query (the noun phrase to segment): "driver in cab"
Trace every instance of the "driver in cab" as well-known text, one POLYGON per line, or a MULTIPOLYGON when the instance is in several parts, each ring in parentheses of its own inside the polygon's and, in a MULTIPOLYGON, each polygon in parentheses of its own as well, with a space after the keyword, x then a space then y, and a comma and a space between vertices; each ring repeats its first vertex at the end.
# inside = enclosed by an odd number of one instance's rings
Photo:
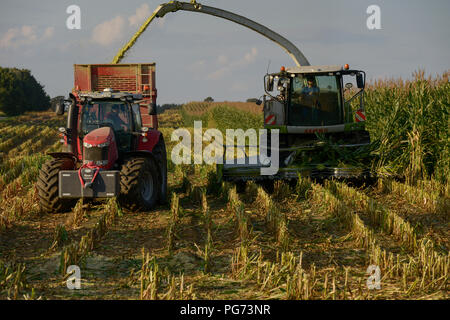
POLYGON ((311 95, 314 93, 319 93, 320 91, 315 82, 315 81, 314 77, 308 77, 307 80, 307 86, 304 87, 301 92, 304 95, 311 95))
POLYGON ((115 130, 126 130, 127 124, 127 123, 122 120, 119 115, 119 106, 116 104, 114 104, 111 109, 111 112, 108 112, 106 116, 106 119, 110 124, 111 122, 115 130))

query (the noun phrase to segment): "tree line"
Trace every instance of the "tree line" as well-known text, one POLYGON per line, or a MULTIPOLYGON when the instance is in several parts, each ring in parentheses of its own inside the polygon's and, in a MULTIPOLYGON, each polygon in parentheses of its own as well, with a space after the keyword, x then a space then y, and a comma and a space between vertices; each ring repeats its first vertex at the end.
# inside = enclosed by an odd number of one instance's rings
POLYGON ((43 86, 36 80, 29 70, 25 69, 9 68, 0 67, 0 112, 2 112, 8 116, 13 116, 22 114, 27 111, 38 111, 47 110, 50 106, 50 98, 46 93, 43 86))

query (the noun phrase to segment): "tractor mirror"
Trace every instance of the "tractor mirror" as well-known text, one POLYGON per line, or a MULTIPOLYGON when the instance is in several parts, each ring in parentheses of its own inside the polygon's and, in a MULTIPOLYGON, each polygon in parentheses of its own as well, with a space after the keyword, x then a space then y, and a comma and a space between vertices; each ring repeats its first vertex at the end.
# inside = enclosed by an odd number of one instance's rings
POLYGON ((151 115, 155 115, 157 114, 156 109, 156 104, 154 103, 150 103, 148 106, 148 114, 151 115))
POLYGON ((266 85, 267 91, 273 91, 274 81, 274 80, 273 76, 268 76, 267 80, 267 84, 266 85))
POLYGON ((363 75, 360 73, 359 72, 356 76, 357 87, 360 89, 364 88, 364 82, 363 75))
POLYGON ((262 104, 262 100, 258 99, 256 102, 256 105, 261 105, 262 104))
POLYGON ((62 101, 58 101, 55 105, 55 113, 58 115, 63 115, 64 113, 65 106, 64 101, 65 100, 60 100, 62 101))

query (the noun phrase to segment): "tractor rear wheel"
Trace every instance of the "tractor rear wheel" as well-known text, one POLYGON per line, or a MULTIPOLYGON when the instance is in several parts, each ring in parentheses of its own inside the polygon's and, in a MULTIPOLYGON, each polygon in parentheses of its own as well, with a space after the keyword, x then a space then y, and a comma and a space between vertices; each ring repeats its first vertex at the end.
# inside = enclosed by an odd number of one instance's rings
POLYGON ((59 159, 53 159, 48 161, 43 164, 40 170, 36 185, 38 191, 40 207, 43 211, 51 213, 69 211, 75 204, 76 200, 72 199, 63 199, 59 198, 58 185, 58 175, 61 170, 74 170, 74 164, 72 160, 67 158, 61 158, 59 159))
POLYGON ((165 142, 161 133, 159 140, 155 146, 152 152, 158 162, 159 178, 160 183, 159 194, 159 204, 167 204, 167 158, 165 142))
POLYGON ((150 158, 131 158, 126 160, 122 167, 120 175, 120 185, 121 191, 119 197, 120 204, 127 209, 132 211, 139 210, 147 211, 152 209, 156 204, 158 197, 159 181, 156 163, 150 158))

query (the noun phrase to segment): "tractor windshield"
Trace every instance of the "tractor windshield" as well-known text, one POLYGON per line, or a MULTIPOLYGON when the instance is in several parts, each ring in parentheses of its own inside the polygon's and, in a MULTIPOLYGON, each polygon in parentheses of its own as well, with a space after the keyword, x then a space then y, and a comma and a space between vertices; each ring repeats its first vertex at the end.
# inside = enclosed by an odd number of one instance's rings
POLYGON ((93 101, 83 106, 81 117, 81 128, 84 135, 95 129, 106 126, 111 126, 115 132, 131 132, 132 120, 131 122, 129 109, 126 104, 120 101, 93 101))
POLYGON ((338 78, 334 75, 304 75, 297 75, 292 78, 292 84, 290 87, 290 102, 288 114, 289 125, 298 126, 316 126, 333 125, 342 123, 342 108, 340 82, 338 78))

